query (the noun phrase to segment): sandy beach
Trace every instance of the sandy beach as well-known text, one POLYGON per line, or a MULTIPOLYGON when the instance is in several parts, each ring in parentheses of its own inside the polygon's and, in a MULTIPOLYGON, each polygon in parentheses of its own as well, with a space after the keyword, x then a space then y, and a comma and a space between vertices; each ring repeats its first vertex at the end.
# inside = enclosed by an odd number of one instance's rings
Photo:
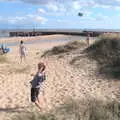
MULTIPOLYGON (((103 78, 94 76, 96 67, 96 63, 95 61, 91 62, 91 61, 84 57, 79 61, 79 65, 81 66, 79 69, 72 66, 68 63, 78 54, 69 54, 63 57, 59 58, 56 56, 49 57, 45 57, 41 58, 40 56, 44 53, 45 50, 50 49, 54 46, 61 45, 65 44, 66 42, 54 42, 50 43, 39 43, 26 45, 27 49, 27 61, 24 63, 20 64, 20 61, 18 51, 18 46, 14 46, 10 47, 11 51, 7 54, 5 56, 8 60, 0 64, 0 85, 1 83, 0 90, 0 120, 10 120, 13 116, 22 112, 31 111, 35 112, 33 111, 39 110, 31 103, 30 98, 30 82, 32 78, 30 75, 31 73, 35 73, 37 69, 37 63, 40 61, 44 61, 47 67, 46 66, 47 79, 43 84, 44 95, 46 99, 46 103, 49 109, 52 109, 61 104, 67 99, 69 98, 80 99, 89 99, 90 97, 105 101, 111 101, 118 98, 118 93, 120 90, 120 81, 114 81, 103 80, 103 78)), ((23 38, 24 41, 40 39, 44 37, 45 39, 50 38, 48 39, 53 39, 61 37, 64 37, 61 35, 55 35, 51 36, 45 36, 41 37, 23 38)), ((6 42, 15 42, 16 38, 9 38, 5 39, 5 38, 0 40, 0 43, 6 42)), ((43 110, 47 112, 47 108, 43 106, 43 110)), ((17 42, 18 41, 22 40, 21 38, 17 38, 17 42)))
POLYGON ((28 37, 12 37, 4 38, 0 38, 0 44, 5 43, 19 42, 19 41, 23 40, 24 42, 36 40, 43 40, 41 39, 47 40, 48 39, 53 40, 57 38, 61 38, 65 36, 66 35, 44 35, 46 36, 42 36, 28 37))

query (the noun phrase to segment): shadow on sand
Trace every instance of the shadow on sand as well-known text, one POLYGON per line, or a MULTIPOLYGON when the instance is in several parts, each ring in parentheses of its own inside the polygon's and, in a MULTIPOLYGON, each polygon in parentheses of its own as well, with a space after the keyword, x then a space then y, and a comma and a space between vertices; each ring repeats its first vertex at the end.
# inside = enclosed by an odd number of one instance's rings
POLYGON ((0 112, 13 113, 20 112, 24 112, 26 108, 29 108, 31 106, 25 106, 23 107, 19 107, 7 108, 0 108, 0 112))

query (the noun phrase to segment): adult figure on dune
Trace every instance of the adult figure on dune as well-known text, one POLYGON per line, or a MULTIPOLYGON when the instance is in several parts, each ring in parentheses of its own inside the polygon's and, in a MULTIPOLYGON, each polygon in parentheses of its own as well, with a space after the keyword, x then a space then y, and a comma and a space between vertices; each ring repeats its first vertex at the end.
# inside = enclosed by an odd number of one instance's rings
POLYGON ((86 40, 88 47, 90 43, 89 42, 90 38, 90 34, 88 34, 86 40))
POLYGON ((26 48, 23 41, 20 41, 19 50, 20 56, 20 60, 22 64, 23 59, 26 60, 26 48))

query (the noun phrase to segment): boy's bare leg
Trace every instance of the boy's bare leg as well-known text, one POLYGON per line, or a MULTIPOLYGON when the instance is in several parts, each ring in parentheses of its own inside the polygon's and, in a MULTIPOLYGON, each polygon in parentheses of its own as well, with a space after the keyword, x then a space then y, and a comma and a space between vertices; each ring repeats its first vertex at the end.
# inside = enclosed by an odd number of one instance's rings
POLYGON ((42 94, 43 92, 42 100, 45 101, 43 102, 47 104, 47 101, 45 97, 45 92, 43 90, 42 94))
POLYGON ((38 101, 43 107, 43 108, 47 107, 48 110, 48 108, 47 101, 45 97, 44 96, 44 91, 40 96, 38 100, 38 101))
POLYGON ((35 103, 36 106, 41 110, 42 109, 38 100, 36 100, 35 103))

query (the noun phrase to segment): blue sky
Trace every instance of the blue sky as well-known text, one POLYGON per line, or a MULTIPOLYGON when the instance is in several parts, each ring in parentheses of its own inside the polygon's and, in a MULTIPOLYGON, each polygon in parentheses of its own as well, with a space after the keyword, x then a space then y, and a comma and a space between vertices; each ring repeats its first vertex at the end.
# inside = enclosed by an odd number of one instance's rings
POLYGON ((83 29, 87 28, 92 29, 120 29, 120 0, 92 0, 0 0, 0 29, 10 29, 33 28, 43 28, 54 29, 58 28, 63 29, 83 29), (82 17, 79 17, 77 14, 80 12, 84 13, 82 17))

